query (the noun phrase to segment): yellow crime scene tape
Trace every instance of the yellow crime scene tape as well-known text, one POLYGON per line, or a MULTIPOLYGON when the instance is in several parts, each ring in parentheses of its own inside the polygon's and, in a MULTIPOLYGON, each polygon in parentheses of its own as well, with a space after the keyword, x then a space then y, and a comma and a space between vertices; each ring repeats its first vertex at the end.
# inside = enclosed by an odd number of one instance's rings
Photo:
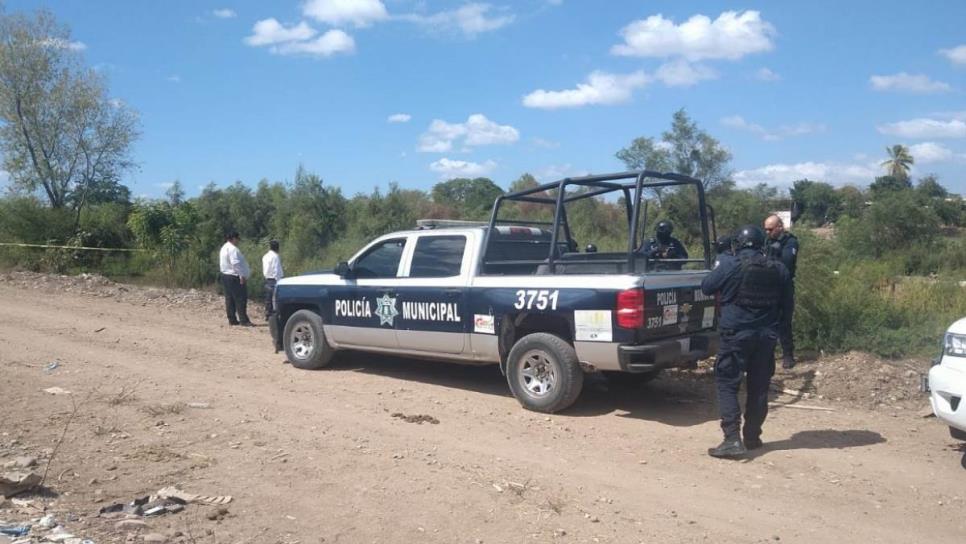
POLYGON ((106 248, 79 246, 67 246, 59 245, 37 244, 13 243, 6 243, 0 242, 0 246, 36 248, 45 248, 62 249, 79 250, 101 251, 110 252, 142 252, 147 250, 142 249, 120 248, 106 248))

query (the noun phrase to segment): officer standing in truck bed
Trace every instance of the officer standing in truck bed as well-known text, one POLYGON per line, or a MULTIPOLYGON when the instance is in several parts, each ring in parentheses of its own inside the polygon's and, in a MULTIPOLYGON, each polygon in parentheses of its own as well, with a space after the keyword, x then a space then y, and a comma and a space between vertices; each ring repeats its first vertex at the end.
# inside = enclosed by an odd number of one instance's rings
POLYGON ((728 458, 743 456, 748 450, 763 446, 761 438, 762 426, 768 412, 768 390, 775 368, 774 350, 782 313, 789 301, 790 273, 780 261, 766 257, 764 253, 765 235, 760 227, 748 225, 739 230, 735 238, 735 254, 719 253, 714 269, 702 280, 701 291, 708 296, 717 293, 721 304, 720 345, 714 371, 724 440, 719 446, 709 449, 710 456, 728 458), (744 427, 740 427, 742 415, 738 395, 743 375, 747 375, 747 397, 744 427))

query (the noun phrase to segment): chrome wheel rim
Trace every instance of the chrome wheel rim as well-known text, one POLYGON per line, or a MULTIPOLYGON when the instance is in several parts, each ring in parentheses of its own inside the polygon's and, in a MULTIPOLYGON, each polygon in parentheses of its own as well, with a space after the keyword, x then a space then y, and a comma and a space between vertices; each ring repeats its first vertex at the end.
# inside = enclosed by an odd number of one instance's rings
POLYGON ((554 365, 545 352, 536 350, 525 353, 523 357, 519 372, 521 381, 524 387, 530 395, 540 398, 549 395, 554 389, 557 379, 554 365))
POLYGON ((294 356, 300 360, 309 358, 313 352, 315 344, 315 340, 314 333, 310 325, 306 322, 299 322, 293 329, 290 336, 290 340, 291 350, 294 356))

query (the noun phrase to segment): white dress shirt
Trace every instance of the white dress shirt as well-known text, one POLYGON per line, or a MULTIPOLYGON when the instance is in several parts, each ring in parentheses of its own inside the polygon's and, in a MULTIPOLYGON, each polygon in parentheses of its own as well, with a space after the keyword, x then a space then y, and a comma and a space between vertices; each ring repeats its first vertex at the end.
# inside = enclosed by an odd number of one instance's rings
POLYGON ((227 275, 234 275, 243 278, 248 278, 250 275, 250 268, 244 256, 235 245, 230 242, 226 242, 221 248, 219 257, 220 269, 221 273, 227 275))
POLYGON ((281 280, 284 276, 279 254, 273 250, 269 250, 262 258, 263 272, 263 277, 267 279, 281 280))

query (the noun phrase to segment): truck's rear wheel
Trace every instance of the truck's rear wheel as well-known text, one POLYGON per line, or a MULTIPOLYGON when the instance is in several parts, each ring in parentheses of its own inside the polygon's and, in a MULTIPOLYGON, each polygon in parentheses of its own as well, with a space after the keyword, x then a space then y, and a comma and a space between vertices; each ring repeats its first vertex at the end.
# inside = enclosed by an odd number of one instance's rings
POLYGON ((283 343, 288 361, 297 368, 313 370, 323 368, 331 362, 334 352, 325 340, 321 316, 309 310, 299 310, 288 319, 285 326, 283 336, 283 343))
POLYGON ((573 347, 558 336, 546 333, 533 333, 522 338, 515 344, 508 355, 507 366, 507 377, 510 388, 515 398, 527 409, 540 412, 553 413, 565 409, 574 403, 582 390, 584 375, 573 347))

